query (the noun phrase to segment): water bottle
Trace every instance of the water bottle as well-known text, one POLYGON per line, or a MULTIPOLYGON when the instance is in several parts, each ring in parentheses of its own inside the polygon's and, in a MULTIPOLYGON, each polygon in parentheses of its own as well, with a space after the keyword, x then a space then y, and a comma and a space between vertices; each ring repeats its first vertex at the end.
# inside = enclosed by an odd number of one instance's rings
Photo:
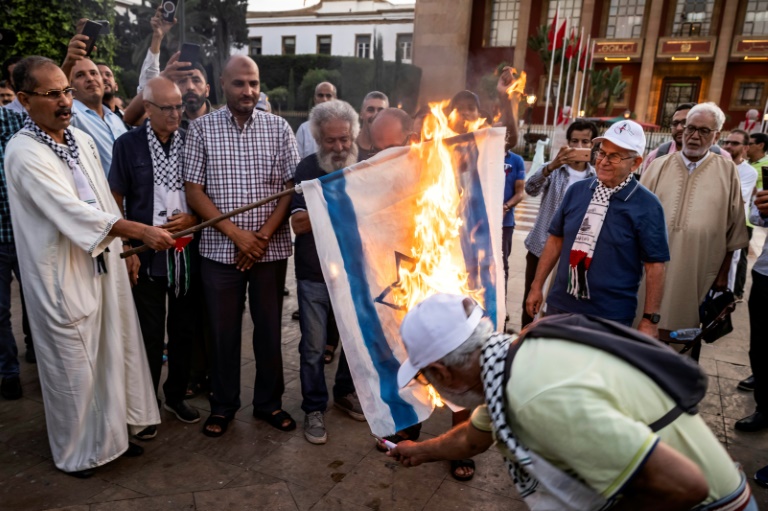
POLYGON ((688 328, 686 329, 681 329, 670 332, 669 336, 673 339, 681 341, 689 341, 695 338, 701 333, 702 329, 700 328, 688 328))

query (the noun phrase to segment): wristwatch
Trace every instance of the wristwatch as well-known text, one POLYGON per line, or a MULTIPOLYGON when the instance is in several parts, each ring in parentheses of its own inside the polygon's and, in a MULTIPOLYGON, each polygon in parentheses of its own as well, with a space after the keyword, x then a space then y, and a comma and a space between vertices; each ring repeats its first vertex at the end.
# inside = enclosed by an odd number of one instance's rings
POLYGON ((660 323, 661 316, 657 313, 644 313, 642 317, 643 319, 647 319, 651 321, 651 323, 656 324, 660 323))

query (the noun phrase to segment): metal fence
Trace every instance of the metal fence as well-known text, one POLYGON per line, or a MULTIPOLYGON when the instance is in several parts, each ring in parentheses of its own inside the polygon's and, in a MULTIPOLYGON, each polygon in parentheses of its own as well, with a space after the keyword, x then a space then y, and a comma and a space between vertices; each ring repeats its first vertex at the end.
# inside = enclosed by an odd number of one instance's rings
MULTIPOLYGON (((528 132, 532 135, 544 136, 549 139, 551 144, 555 128, 551 125, 535 125, 527 126, 520 128, 518 142, 514 150, 518 154, 532 157, 536 145, 534 141, 526 150, 526 143, 525 136, 528 132)), ((646 140, 646 154, 663 143, 672 140, 671 130, 665 129, 663 130, 645 130, 646 140)), ((721 142, 731 133, 728 131, 722 131, 720 137, 721 142)), ((609 127, 599 127, 598 132, 601 136, 609 127)))

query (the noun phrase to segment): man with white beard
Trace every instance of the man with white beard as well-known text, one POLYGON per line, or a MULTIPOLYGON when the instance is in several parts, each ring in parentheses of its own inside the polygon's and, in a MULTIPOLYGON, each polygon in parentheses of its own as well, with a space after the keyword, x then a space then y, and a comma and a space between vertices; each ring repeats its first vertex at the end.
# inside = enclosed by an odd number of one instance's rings
MULTIPOLYGON (((302 194, 294 194, 291 206, 291 226, 296 234, 295 245, 295 266, 300 316, 301 339, 299 344, 302 409, 305 413, 304 428, 305 439, 314 444, 324 444, 327 440, 324 416, 328 401, 328 394, 325 381, 323 355, 326 345, 329 329, 336 329, 335 321, 328 291, 321 269, 306 203, 302 194)), ((305 157, 296 168, 295 183, 318 178, 327 174, 355 164, 358 156, 358 147, 355 141, 360 129, 357 112, 345 101, 333 100, 315 106, 310 114, 310 130, 318 146, 318 152, 305 157)), ((365 420, 352 380, 345 354, 342 349, 340 357, 333 390, 335 406, 359 421, 365 420)))

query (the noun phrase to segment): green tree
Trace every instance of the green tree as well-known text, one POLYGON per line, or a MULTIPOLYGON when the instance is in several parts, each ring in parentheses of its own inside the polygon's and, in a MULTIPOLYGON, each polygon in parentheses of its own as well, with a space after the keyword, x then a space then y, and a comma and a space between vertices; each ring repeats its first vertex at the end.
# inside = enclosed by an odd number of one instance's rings
POLYGON ((333 84, 338 88, 342 80, 341 73, 336 70, 320 69, 316 68, 308 71, 303 77, 298 90, 298 100, 299 105, 306 105, 307 109, 311 109, 313 105, 314 91, 317 85, 322 82, 329 82, 333 84))
POLYGON ((271 90, 267 93, 270 102, 273 106, 277 106, 278 114, 281 112, 282 108, 286 107, 288 101, 289 93, 288 88, 284 86, 280 86, 271 90))
MULTIPOLYGON (((114 0, 47 0, 41 3, 19 0, 3 0, 0 4, 0 16, 3 20, 3 27, 16 35, 15 44, 0 46, 0 61, 14 55, 39 55, 46 56, 60 63, 66 54, 67 44, 74 34, 77 22, 81 17, 93 20, 106 20, 113 24, 115 16, 114 0)), ((112 64, 115 51, 115 38, 111 35, 99 37, 94 58, 112 64)))
POLYGON ((613 107, 615 100, 623 94, 627 86, 627 82, 622 79, 621 66, 616 66, 611 71, 606 74, 605 83, 605 115, 608 116, 612 115, 613 107))
POLYGON ((387 86, 386 88, 384 69, 383 48, 382 35, 378 33, 375 39, 373 51, 374 51, 374 66, 373 85, 373 89, 388 94, 387 86))
POLYGON ((184 0, 183 11, 184 20, 181 24, 186 30, 181 35, 183 41, 202 45, 202 52, 212 64, 213 76, 209 77, 210 85, 218 91, 217 97, 221 97, 219 77, 224 64, 229 57, 231 47, 242 48, 248 41, 248 32, 246 24, 247 0, 184 0))
POLYGON ((295 110, 296 90, 294 71, 292 67, 289 73, 288 84, 288 88, 287 109, 291 111, 295 110))

